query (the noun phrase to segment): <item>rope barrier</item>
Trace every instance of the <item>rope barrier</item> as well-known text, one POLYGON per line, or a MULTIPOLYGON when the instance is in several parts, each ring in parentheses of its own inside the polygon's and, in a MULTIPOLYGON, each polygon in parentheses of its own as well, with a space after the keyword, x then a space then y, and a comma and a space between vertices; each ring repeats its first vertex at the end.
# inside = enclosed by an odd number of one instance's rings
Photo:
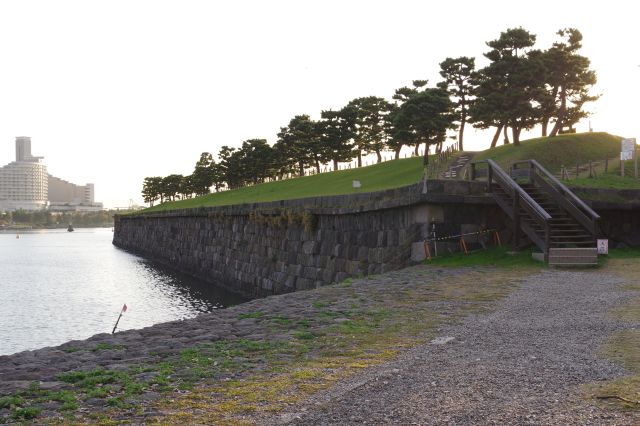
POLYGON ((423 244, 424 246, 425 256, 430 262, 432 259, 431 252, 429 246, 432 242, 434 246, 434 250, 436 250, 436 258, 437 256, 437 247, 436 242, 450 240, 456 238, 460 238, 458 242, 461 250, 467 255, 469 252, 464 236, 469 236, 478 235, 493 233, 493 241, 495 245, 501 247, 501 242, 499 234, 497 230, 493 229, 486 229, 488 230, 476 231, 478 232, 464 233, 455 235, 451 235, 438 238, 433 238, 424 240, 423 244))
MULTIPOLYGON (((425 241, 428 242, 432 242, 443 241, 465 236, 476 235, 480 235, 489 233, 494 232, 497 234, 497 230, 493 229, 487 229, 489 230, 485 230, 469 233, 445 236, 436 238, 429 238, 425 241)), ((494 241, 496 237, 494 233, 494 241)), ((499 242, 499 234, 497 238, 499 242)))

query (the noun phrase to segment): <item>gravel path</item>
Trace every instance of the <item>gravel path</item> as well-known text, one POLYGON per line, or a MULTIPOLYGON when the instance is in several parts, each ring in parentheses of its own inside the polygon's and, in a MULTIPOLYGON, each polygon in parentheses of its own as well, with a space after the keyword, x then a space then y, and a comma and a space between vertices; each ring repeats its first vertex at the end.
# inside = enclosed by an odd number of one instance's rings
POLYGON ((408 351, 395 360, 353 377, 316 396, 305 405, 279 417, 281 423, 306 424, 592 424, 640 424, 640 413, 608 412, 581 398, 579 385, 587 383, 615 378, 626 374, 622 368, 597 355, 598 347, 613 333, 626 326, 606 315, 609 310, 629 299, 632 294, 620 288, 621 278, 597 272, 547 271, 528 279, 490 314, 468 317, 463 324, 444 328, 438 339, 408 351))

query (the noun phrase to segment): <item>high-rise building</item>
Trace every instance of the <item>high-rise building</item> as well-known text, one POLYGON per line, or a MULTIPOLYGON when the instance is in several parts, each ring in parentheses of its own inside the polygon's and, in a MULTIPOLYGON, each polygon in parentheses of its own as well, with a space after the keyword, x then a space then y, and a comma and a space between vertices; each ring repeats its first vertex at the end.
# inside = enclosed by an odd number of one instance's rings
POLYGON ((16 137, 16 161, 0 168, 0 210, 38 210, 47 207, 48 191, 48 175, 46 166, 43 162, 43 157, 31 156, 31 142, 29 137, 16 137))
POLYGON ((52 210, 74 211, 81 211, 102 210, 102 204, 94 202, 94 185, 90 183, 83 186, 74 184, 48 174, 42 157, 31 155, 31 137, 19 136, 16 140, 16 161, 0 168, 0 211, 25 210, 39 210, 50 206, 52 210))

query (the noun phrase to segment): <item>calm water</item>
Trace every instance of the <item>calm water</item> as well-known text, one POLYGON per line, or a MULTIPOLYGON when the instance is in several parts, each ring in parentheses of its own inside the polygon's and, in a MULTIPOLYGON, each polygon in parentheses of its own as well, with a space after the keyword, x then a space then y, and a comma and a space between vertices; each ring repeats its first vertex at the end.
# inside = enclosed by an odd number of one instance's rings
POLYGON ((123 303, 129 308, 120 321, 118 330, 145 327, 156 323, 193 317, 200 313, 243 302, 239 297, 183 275, 174 273, 114 247, 111 243, 113 234, 109 228, 91 229, 78 229, 71 233, 61 230, 41 230, 24 233, 17 240, 15 231, 0 231, 0 355, 60 344, 70 340, 87 338, 97 333, 111 332, 123 303))

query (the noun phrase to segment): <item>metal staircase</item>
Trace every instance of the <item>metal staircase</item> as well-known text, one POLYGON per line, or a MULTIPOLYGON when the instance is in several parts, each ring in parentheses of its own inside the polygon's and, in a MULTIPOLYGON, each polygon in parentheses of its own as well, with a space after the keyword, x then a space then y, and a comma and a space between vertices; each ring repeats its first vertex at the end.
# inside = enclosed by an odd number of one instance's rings
POLYGON ((471 180, 486 177, 488 185, 486 190, 491 193, 498 204, 513 221, 514 247, 520 247, 520 236, 522 232, 544 253, 544 259, 551 265, 597 265, 597 252, 596 243, 598 215, 563 184, 535 160, 527 160, 514 163, 508 174, 492 160, 486 160, 471 163, 471 180))

